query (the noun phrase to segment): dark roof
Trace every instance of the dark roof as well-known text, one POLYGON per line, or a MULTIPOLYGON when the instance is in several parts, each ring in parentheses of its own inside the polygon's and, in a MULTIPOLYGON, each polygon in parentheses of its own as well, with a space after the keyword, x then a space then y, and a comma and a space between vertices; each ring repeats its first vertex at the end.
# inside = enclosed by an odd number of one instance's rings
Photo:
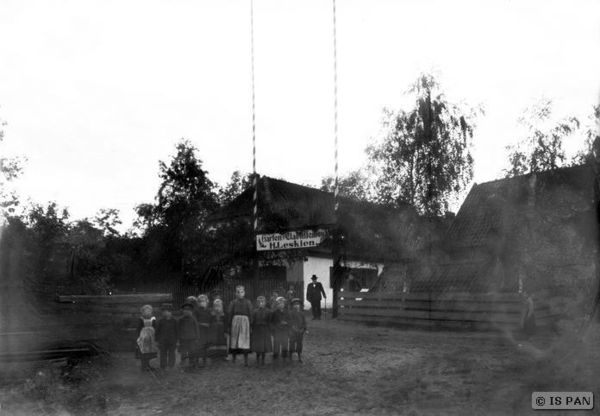
MULTIPOLYGON (((406 241, 417 235, 421 226, 419 217, 414 209, 408 205, 400 207, 378 204, 346 197, 339 197, 338 222, 342 228, 348 242, 346 254, 358 254, 373 261, 408 256, 408 247, 414 248, 415 243, 406 241)), ((278 179, 263 176, 258 179, 258 197, 259 227, 266 232, 279 232, 284 230, 332 226, 336 223, 333 194, 309 187, 292 183, 278 179), (264 218, 269 218, 268 224, 265 224, 264 218), (264 230, 265 226, 271 229, 264 230)), ((251 218, 253 209, 253 188, 245 191, 210 219, 214 222, 219 222, 242 218, 251 218)))
POLYGON ((447 234, 450 244, 456 247, 479 247, 490 243, 502 228, 502 216, 508 207, 517 208, 524 207, 530 202, 539 202, 544 196, 558 187, 564 188, 579 195, 589 194, 588 200, 591 202, 593 187, 593 170, 587 165, 557 169, 497 180, 473 186, 448 230, 447 234))
MULTIPOLYGON (((262 176, 258 180, 258 198, 259 216, 264 213, 264 207, 270 207, 276 213, 285 217, 288 223, 287 228, 299 228, 318 225, 335 224, 333 201, 333 194, 306 186, 300 185, 278 179, 262 176)), ((216 222, 228 219, 243 217, 251 217, 253 210, 253 188, 248 188, 210 219, 216 222)))
MULTIPOLYGON (((446 234, 446 244, 450 258, 439 262, 433 271, 423 273, 415 279, 439 290, 485 291, 495 284, 492 280, 501 278, 502 271, 497 268, 507 246, 505 231, 510 229, 510 224, 516 216, 523 217, 535 206, 538 212, 552 215, 566 207, 558 207, 558 204, 568 205, 568 210, 588 215, 594 213, 594 172, 588 164, 530 174, 488 182, 473 186, 446 234)), ((505 282, 507 289, 516 289, 513 282, 505 282)), ((504 259, 510 261, 510 257, 504 259)))

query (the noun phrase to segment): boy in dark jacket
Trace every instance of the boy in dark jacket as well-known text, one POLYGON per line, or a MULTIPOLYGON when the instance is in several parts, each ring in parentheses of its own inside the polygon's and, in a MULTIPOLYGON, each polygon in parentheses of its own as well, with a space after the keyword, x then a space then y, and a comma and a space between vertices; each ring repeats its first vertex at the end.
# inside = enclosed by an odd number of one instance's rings
POLYGON ((298 362, 303 363, 301 355, 302 354, 303 340, 303 336, 307 329, 306 319, 305 316, 301 310, 302 301, 298 298, 292 299, 293 308, 290 312, 289 323, 290 323, 289 344, 290 361, 292 360, 292 356, 295 351, 298 355, 298 362))
POLYGON ((173 308, 171 304, 163 304, 162 309, 162 318, 158 320, 156 328, 156 340, 159 345, 159 351, 160 369, 165 370, 167 366, 170 368, 174 368, 176 359, 175 353, 177 345, 178 335, 178 322, 173 316, 173 308))
POLYGON ((289 332, 289 312, 285 308, 286 299, 280 296, 277 300, 277 309, 272 314, 271 325, 272 323, 273 341, 273 358, 277 359, 280 353, 285 364, 288 354, 289 332))
POLYGON ((186 364, 186 360, 191 359, 195 348, 198 337, 198 324, 196 319, 193 315, 194 307, 191 303, 184 303, 181 307, 183 314, 178 323, 178 333, 181 367, 184 368, 193 363, 186 364))

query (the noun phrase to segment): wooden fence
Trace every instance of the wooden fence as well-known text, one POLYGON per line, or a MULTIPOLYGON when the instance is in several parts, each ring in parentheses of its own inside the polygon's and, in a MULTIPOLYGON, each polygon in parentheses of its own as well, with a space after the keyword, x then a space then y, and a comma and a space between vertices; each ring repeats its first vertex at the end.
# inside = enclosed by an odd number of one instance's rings
POLYGON ((66 345, 83 341, 91 341, 100 347, 112 351, 133 351, 136 335, 136 328, 141 306, 149 304, 155 308, 155 315, 159 317, 161 304, 172 302, 172 294, 134 294, 103 296, 59 296, 55 302, 47 302, 43 309, 43 315, 39 315, 38 324, 25 326, 21 325, 4 328, 0 332, 0 361, 6 361, 12 358, 18 359, 23 356, 43 355, 43 352, 60 344, 66 345))
MULTIPOLYGON (((339 292, 339 320, 384 324, 414 326, 433 328, 477 329, 489 330, 500 329, 514 330, 520 328, 523 309, 522 297, 515 293, 478 294, 460 293, 422 293, 384 292, 339 292)), ((535 307, 536 322, 538 326, 545 327, 550 326, 559 314, 543 302, 536 302, 535 307)))

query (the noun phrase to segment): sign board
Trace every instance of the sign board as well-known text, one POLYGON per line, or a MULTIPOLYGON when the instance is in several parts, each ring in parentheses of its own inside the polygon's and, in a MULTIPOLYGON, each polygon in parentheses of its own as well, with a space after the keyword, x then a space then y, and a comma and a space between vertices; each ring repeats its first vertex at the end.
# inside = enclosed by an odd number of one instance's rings
POLYGON ((256 236, 257 251, 267 251, 293 249, 304 249, 318 246, 329 234, 327 230, 304 230, 300 231, 291 231, 281 234, 277 233, 271 234, 261 234, 256 236))

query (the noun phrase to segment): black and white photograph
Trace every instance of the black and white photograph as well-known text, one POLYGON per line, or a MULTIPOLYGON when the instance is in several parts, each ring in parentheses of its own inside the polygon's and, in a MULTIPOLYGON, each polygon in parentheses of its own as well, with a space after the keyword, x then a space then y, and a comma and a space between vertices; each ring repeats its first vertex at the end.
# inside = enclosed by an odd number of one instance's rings
POLYGON ((596 0, 0 0, 0 415, 160 415, 589 415, 598 413, 600 393, 600 2, 596 0))

